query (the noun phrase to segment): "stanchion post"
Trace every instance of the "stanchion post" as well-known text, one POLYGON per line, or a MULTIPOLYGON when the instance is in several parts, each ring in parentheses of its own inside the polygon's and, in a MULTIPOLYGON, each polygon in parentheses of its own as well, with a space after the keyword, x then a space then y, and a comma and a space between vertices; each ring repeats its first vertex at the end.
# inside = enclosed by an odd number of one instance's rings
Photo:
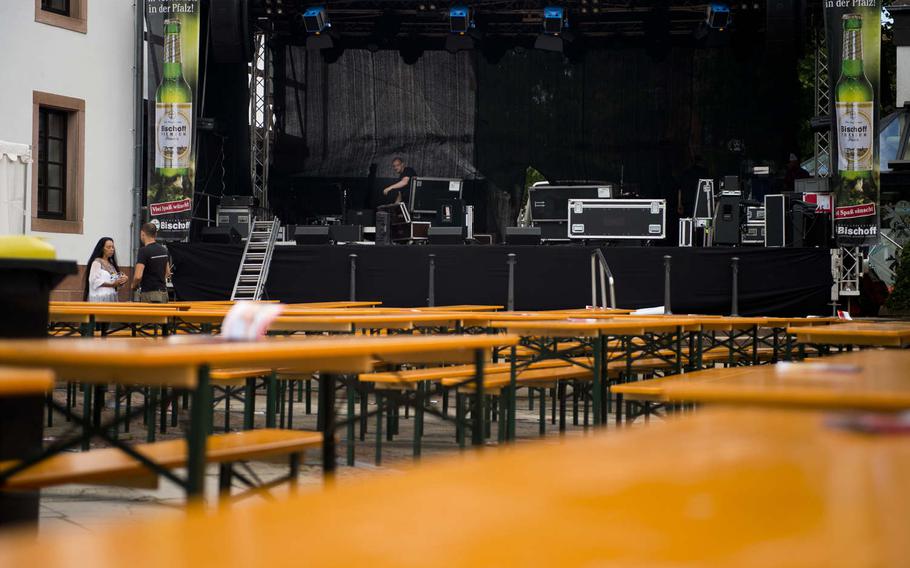
POLYGON ((664 263, 665 280, 664 299, 664 315, 672 315, 671 304, 671 255, 663 255, 664 263))
POLYGON ((731 261, 732 273, 732 284, 731 307, 731 317, 739 317, 738 308, 738 267, 739 257, 732 257, 731 261))
POLYGON ((429 265, 428 288, 428 307, 435 307, 435 261, 436 255, 431 253, 429 256, 429 265))
POLYGON ((349 301, 356 301, 356 270, 357 254, 349 254, 350 264, 350 273, 349 296, 349 301))
POLYGON ((507 261, 508 267, 508 286, 507 309, 509 311, 514 311, 514 296, 515 274, 515 266, 517 262, 516 254, 509 252, 507 261))

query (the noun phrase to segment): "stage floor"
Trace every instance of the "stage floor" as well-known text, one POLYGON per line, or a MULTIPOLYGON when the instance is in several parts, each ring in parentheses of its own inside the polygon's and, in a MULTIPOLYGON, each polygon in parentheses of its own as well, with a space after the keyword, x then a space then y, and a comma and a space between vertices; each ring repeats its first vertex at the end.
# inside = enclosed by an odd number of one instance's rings
MULTIPOLYGON (((508 254, 515 253, 517 261, 515 273, 515 308, 521 310, 572 308, 591 304, 590 257, 595 248, 573 245, 545 246, 403 246, 314 245, 276 247, 267 285, 268 298, 286 302, 345 301, 349 296, 351 256, 356 255, 356 299, 382 301, 385 306, 427 306, 430 254, 435 255, 435 304, 506 304, 508 291, 508 254)), ((832 279, 828 249, 609 247, 601 248, 615 278, 618 307, 635 308, 663 305, 664 294, 663 255, 671 255, 671 307, 677 313, 729 314, 732 283, 731 259, 739 257, 740 315, 828 315, 832 279)), ((188 244, 169 244, 174 266, 174 285, 179 298, 186 300, 208 300, 229 298, 242 252, 242 245, 188 244)))

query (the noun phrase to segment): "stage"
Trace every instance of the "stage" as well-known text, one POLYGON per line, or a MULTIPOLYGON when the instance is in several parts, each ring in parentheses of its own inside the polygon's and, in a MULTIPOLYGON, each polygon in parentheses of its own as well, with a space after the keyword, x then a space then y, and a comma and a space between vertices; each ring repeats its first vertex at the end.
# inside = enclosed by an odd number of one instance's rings
MULTIPOLYGON (((351 254, 356 254, 356 299, 382 301, 384 306, 427 306, 429 286, 429 254, 435 254, 435 304, 506 304, 508 291, 508 253, 516 254, 515 285, 515 308, 519 310, 561 309, 591 304, 590 258, 595 246, 419 246, 297 245, 276 247, 267 284, 267 298, 288 303, 349 300, 351 254)), ((663 255, 671 255, 671 307, 677 313, 729 314, 732 283, 731 258, 739 257, 739 315, 795 316, 828 315, 831 285, 830 252, 826 249, 607 247, 601 249, 614 276, 618 307, 635 308, 663 305, 664 293, 663 255)), ((229 299, 242 253, 242 245, 190 244, 169 244, 174 267, 173 284, 180 300, 229 299)))

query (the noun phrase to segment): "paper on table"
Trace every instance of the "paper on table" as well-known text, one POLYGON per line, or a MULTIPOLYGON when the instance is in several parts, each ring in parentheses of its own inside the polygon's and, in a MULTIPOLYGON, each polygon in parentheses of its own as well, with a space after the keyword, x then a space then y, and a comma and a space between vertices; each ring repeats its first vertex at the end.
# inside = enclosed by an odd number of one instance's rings
POLYGON ((284 304, 249 302, 237 302, 229 311, 222 322, 221 331, 222 336, 229 340, 254 340, 264 336, 271 324, 285 308, 284 304))
POLYGON ((665 306, 658 306, 656 307, 642 308, 632 312, 631 315, 663 315, 665 312, 665 306))

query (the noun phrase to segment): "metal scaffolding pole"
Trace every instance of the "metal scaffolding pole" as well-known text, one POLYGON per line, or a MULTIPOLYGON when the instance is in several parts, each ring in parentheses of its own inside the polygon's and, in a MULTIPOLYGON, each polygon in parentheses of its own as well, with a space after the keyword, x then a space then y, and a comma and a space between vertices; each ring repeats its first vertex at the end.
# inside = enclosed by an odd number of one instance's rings
POLYGON ((254 56, 250 71, 250 158, 252 189, 253 196, 257 198, 262 209, 269 210, 268 189, 270 158, 270 148, 272 129, 272 103, 271 56, 268 31, 257 29, 254 33, 254 56))

